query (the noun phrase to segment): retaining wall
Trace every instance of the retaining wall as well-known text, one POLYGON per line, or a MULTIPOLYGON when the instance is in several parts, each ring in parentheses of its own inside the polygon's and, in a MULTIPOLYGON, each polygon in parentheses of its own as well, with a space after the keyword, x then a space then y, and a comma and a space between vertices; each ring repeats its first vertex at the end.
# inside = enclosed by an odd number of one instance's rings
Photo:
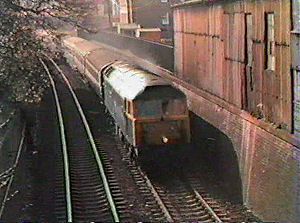
POLYGON ((132 37, 123 35, 119 35, 115 33, 105 32, 101 31, 96 34, 90 34, 83 31, 78 31, 78 36, 90 40, 95 40, 122 50, 127 50, 139 57, 147 60, 164 68, 168 70, 173 71, 174 65, 174 54, 172 46, 166 45, 160 43, 132 37))

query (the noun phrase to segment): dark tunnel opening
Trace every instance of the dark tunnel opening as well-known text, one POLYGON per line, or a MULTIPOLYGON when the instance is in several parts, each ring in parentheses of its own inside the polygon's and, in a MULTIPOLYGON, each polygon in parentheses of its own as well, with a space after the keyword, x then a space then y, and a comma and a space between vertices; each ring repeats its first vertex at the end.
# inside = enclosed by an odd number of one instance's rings
POLYGON ((199 157, 199 162, 205 162, 203 163, 209 167, 221 182, 221 186, 227 196, 226 197, 232 201, 238 203, 242 203, 242 183, 239 171, 238 159, 231 141, 225 134, 215 127, 207 122, 203 119, 192 112, 190 112, 191 128, 191 133, 193 148, 195 155, 199 157))

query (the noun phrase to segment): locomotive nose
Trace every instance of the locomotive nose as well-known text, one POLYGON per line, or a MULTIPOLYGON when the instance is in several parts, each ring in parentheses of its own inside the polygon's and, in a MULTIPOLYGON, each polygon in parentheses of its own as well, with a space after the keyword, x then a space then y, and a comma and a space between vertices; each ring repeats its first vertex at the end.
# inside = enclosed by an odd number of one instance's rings
POLYGON ((166 144, 168 143, 169 139, 167 137, 163 136, 162 138, 162 142, 166 144))

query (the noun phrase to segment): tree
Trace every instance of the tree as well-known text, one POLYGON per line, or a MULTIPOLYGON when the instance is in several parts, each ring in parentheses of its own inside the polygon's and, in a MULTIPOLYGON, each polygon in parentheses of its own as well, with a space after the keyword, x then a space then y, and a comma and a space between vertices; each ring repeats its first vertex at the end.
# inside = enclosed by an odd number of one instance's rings
POLYGON ((44 91, 49 85, 48 77, 40 63, 39 59, 43 52, 49 54, 54 57, 58 55, 57 51, 53 46, 58 39, 55 30, 65 22, 73 24, 75 26, 80 26, 80 17, 87 13, 87 9, 86 4, 73 0, 0 0, 0 92, 7 92, 9 97, 13 101, 27 103, 37 103, 40 101, 44 91), (47 45, 44 40, 46 37, 49 40, 47 45))

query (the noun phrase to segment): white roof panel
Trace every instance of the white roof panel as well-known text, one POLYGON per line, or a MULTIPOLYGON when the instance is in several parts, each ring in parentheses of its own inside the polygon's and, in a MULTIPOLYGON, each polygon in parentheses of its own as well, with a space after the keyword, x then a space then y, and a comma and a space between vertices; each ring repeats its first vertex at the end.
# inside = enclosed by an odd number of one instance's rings
POLYGON ((146 71, 137 68, 131 65, 127 64, 123 62, 115 62, 111 67, 115 68, 111 72, 107 74, 107 80, 110 84, 121 96, 121 97, 126 98, 132 100, 142 93, 148 86, 159 86, 163 85, 170 86, 170 83, 164 80, 160 77, 146 71))

